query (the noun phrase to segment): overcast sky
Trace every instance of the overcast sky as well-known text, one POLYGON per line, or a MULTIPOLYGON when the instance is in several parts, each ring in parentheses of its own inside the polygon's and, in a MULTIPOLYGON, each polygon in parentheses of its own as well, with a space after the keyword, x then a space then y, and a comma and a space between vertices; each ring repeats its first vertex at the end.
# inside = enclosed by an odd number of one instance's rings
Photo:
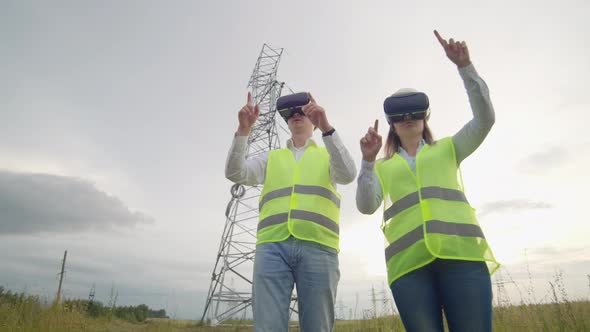
MULTIPOLYGON (((458 71, 445 56, 431 30, 467 42, 474 65, 489 86, 497 122, 484 144, 462 164, 466 192, 497 257, 517 283, 528 283, 527 261, 538 299, 544 297, 556 271, 561 269, 570 298, 589 298, 590 228, 586 211, 590 173, 590 140, 586 134, 590 118, 588 94, 590 67, 590 4, 586 1, 416 1, 403 3, 390 1, 347 2, 343 1, 14 1, 0 0, 0 286, 53 298, 61 257, 68 250, 65 296, 86 298, 94 283, 97 298, 106 303, 113 287, 121 304, 147 304, 181 318, 200 318, 223 227, 231 183, 224 176, 224 163, 237 123, 237 112, 245 102, 248 81, 263 43, 284 49, 277 77, 295 91, 311 91, 360 166, 359 140, 376 118, 383 120, 382 99, 402 87, 414 87, 429 94, 432 110, 430 125, 437 139, 455 134, 472 116, 458 71)), ((342 235, 340 300, 351 309, 357 300, 368 308, 370 287, 381 289, 386 279, 378 213, 368 217, 357 212, 354 201, 356 182, 342 187, 342 235)), ((517 291, 511 291, 514 302, 520 301, 517 291)))

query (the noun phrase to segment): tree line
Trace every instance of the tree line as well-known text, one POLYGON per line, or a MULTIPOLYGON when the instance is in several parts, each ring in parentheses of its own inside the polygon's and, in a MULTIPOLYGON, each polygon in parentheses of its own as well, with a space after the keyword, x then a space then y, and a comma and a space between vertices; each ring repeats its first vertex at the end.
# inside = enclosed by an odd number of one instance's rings
MULTIPOLYGON (((143 304, 132 306, 127 306, 105 305, 99 301, 79 299, 66 299, 60 304, 64 309, 86 313, 89 317, 97 318, 102 317, 111 319, 115 318, 133 322, 144 322, 149 318, 169 318, 164 309, 154 310, 143 304)), ((23 292, 18 293, 7 290, 0 285, 0 305, 6 304, 11 305, 16 305, 24 303, 33 304, 39 308, 47 305, 42 302, 37 295, 28 295, 23 292)))

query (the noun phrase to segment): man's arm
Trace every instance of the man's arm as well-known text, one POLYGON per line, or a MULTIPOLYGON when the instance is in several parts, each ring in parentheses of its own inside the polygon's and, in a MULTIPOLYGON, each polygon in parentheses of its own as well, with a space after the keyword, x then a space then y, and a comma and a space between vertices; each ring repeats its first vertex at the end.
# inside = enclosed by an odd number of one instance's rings
POLYGON ((236 133, 226 161, 225 174, 228 179, 236 183, 248 185, 256 185, 264 182, 268 154, 262 154, 246 160, 248 136, 259 115, 259 106, 253 104, 251 93, 249 92, 247 98, 247 102, 238 113, 239 125, 236 133))
POLYGON ((226 178, 233 182, 246 185, 256 185, 264 183, 268 154, 267 152, 260 154, 246 160, 247 148, 247 136, 237 136, 236 134, 226 160, 225 173, 226 178))
POLYGON ((328 120, 324 108, 317 104, 313 96, 309 92, 310 103, 303 108, 303 111, 310 120, 314 126, 320 129, 323 135, 323 140, 327 150, 330 155, 330 170, 331 182, 339 184, 347 184, 352 182, 356 176, 356 166, 348 151, 341 140, 338 134, 331 125, 328 120))
POLYGON ((344 145, 336 130, 331 135, 325 136, 324 135, 323 140, 327 150, 330 155, 330 175, 332 183, 343 184, 348 184, 354 181, 357 173, 356 166, 349 152, 344 145))

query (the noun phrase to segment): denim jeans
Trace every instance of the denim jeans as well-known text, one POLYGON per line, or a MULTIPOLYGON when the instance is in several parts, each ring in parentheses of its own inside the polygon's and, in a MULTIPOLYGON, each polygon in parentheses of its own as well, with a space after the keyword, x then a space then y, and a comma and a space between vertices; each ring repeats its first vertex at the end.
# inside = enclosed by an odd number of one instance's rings
POLYGON ((457 260, 438 259, 425 266, 413 271, 401 277, 392 283, 391 290, 403 323, 408 332, 418 331, 422 332, 443 331, 442 310, 444 313, 451 332, 469 331, 486 332, 492 332, 492 296, 491 281, 487 266, 484 262, 480 262, 457 260))
POLYGON ((297 291, 300 332, 332 331, 334 324, 334 311, 337 286, 340 277, 338 256, 336 250, 319 244, 290 237, 286 241, 260 244, 256 247, 253 282, 253 298, 254 332, 277 332, 288 331, 289 317, 289 308, 293 289, 295 284, 297 291))

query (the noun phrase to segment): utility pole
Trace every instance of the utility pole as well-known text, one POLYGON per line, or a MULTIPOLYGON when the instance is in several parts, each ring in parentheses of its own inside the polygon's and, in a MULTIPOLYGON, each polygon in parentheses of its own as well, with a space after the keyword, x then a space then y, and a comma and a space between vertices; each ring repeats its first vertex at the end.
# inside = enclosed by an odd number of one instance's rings
POLYGON ((335 307, 338 311, 338 317, 337 315, 336 319, 344 320, 345 319, 344 310, 346 307, 341 299, 340 299, 335 307))
POLYGON ((58 304, 60 303, 61 297, 61 293, 63 280, 65 267, 67 254, 67 250, 65 250, 63 259, 62 264, 60 275, 59 284, 56 296, 56 300, 55 303, 58 304))
POLYGON ((355 295, 355 299, 354 314, 353 319, 357 319, 357 313, 359 298, 358 291, 355 295))

